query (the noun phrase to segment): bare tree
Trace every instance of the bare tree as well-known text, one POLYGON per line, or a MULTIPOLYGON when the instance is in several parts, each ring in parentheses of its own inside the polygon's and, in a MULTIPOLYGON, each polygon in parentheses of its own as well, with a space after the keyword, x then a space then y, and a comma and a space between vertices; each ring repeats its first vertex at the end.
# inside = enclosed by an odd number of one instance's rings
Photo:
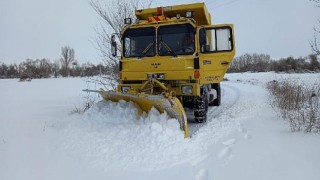
POLYGON ((310 54, 309 57, 310 63, 310 67, 308 68, 312 71, 316 71, 318 72, 320 68, 320 64, 318 60, 317 55, 313 54, 310 54))
POLYGON ((60 67, 60 63, 59 60, 55 60, 53 63, 53 68, 52 66, 53 70, 53 74, 56 79, 58 76, 59 71, 60 67))
POLYGON ((75 53, 74 49, 69 47, 70 46, 66 46, 61 48, 61 57, 60 62, 61 60, 62 68, 63 70, 62 75, 67 76, 69 75, 69 67, 75 60, 75 53))
POLYGON ((311 0, 309 1, 313 2, 317 4, 316 6, 320 7, 320 0, 311 0))
MULTIPOLYGON (((134 13, 136 9, 147 7, 150 7, 152 0, 99 0, 90 0, 90 5, 98 15, 100 18, 100 26, 96 30, 97 35, 95 39, 96 48, 100 51, 100 54, 104 63, 107 67, 107 72, 104 73, 109 75, 103 78, 104 79, 96 80, 100 83, 105 85, 106 83, 111 86, 115 87, 118 76, 118 63, 120 59, 119 57, 113 57, 111 53, 111 36, 114 32, 120 41, 121 37, 121 30, 124 25, 124 18, 131 18, 133 21, 135 17, 134 13)), ((120 43, 118 43, 118 51, 120 51, 120 43)))
POLYGON ((270 66, 271 60, 270 55, 264 54, 256 54, 258 53, 250 54, 247 53, 245 54, 235 58, 234 59, 229 70, 229 72, 243 72, 250 71, 265 72, 270 70, 270 66))
MULTIPOLYGON (((319 31, 315 26, 314 28, 314 40, 310 42, 310 45, 312 50, 314 54, 319 55, 320 55, 320 42, 318 40, 318 38, 317 38, 320 33, 320 29, 319 31)), ((319 21, 319 26, 320 24, 320 19, 319 21)))
MULTIPOLYGON (((320 43, 318 39, 318 37, 320 34, 320 19, 318 19, 318 29, 316 26, 312 29, 314 29, 314 40, 312 41, 310 41, 310 45, 312 50, 314 54, 319 55, 320 55, 320 43)), ((317 7, 319 7, 320 9, 320 0, 309 0, 315 3, 317 7)))

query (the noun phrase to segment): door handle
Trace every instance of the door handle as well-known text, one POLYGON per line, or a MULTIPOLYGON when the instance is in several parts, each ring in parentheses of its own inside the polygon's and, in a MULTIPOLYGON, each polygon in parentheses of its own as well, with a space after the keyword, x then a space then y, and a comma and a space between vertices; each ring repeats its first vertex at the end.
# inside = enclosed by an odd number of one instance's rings
POLYGON ((220 65, 228 65, 230 63, 225 61, 220 63, 222 64, 220 65))

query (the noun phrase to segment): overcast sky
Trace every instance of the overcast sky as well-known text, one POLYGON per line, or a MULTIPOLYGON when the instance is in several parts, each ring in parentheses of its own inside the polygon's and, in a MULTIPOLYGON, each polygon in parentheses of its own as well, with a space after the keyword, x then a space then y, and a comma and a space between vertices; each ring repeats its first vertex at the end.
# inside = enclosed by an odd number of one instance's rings
MULTIPOLYGON (((18 63, 28 58, 48 58, 52 60, 59 59, 60 55, 61 47, 68 45, 75 49, 77 59, 82 62, 89 61, 95 63, 99 62, 99 53, 94 47, 92 42, 95 35, 94 29, 98 24, 97 16, 90 6, 88 0, 0 0, 0 61, 8 63, 18 63)), ((317 24, 317 21, 320 17, 320 9, 308 0, 206 0, 206 4, 213 17, 213 23, 234 23, 235 29, 237 56, 246 53, 264 53, 269 54, 274 58, 278 58, 290 56, 305 56, 311 53, 309 41, 313 39, 313 26, 317 24)), ((199 2, 204 1, 184 0, 154 0, 154 6, 165 6, 184 3, 199 2)))

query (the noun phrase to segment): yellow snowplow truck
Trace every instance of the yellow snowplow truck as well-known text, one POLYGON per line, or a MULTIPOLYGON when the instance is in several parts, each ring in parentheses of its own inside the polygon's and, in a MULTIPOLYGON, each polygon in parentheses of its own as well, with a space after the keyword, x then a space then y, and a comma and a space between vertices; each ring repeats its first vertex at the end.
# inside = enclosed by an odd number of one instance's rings
MULTIPOLYGON (((205 122, 207 118, 207 114, 208 106, 219 106, 221 102, 221 93, 220 84, 235 54, 235 44, 233 28, 233 24, 227 24, 211 25, 211 16, 204 3, 195 3, 193 4, 187 4, 136 10, 135 13, 137 19, 133 20, 129 18, 124 19, 125 23, 120 35, 121 39, 121 59, 119 63, 119 73, 120 83, 117 88, 116 92, 105 91, 101 90, 99 92, 105 100, 117 101, 122 100, 135 102, 142 110, 147 112, 153 107, 157 109, 161 112, 166 112, 170 117, 175 118, 179 121, 181 128, 185 133, 185 137, 188 137, 188 127, 186 114, 184 108, 193 109, 194 113, 194 120, 199 123, 205 122)), ((112 52, 113 56, 117 56, 117 46, 116 35, 112 35, 111 40, 112 52)))

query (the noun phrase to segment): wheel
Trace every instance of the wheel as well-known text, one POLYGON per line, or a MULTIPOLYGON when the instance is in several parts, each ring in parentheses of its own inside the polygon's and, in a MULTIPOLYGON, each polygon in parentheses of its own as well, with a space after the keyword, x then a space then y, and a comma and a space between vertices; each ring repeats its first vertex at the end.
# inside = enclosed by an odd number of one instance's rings
POLYGON ((204 92, 202 96, 198 97, 195 97, 194 102, 194 120, 198 123, 202 123, 206 122, 207 118, 207 114, 208 104, 207 92, 204 92))
POLYGON ((210 101, 209 106, 220 106, 221 104, 221 90, 220 83, 216 83, 218 84, 211 84, 211 88, 216 90, 217 94, 217 98, 211 102, 210 101))

